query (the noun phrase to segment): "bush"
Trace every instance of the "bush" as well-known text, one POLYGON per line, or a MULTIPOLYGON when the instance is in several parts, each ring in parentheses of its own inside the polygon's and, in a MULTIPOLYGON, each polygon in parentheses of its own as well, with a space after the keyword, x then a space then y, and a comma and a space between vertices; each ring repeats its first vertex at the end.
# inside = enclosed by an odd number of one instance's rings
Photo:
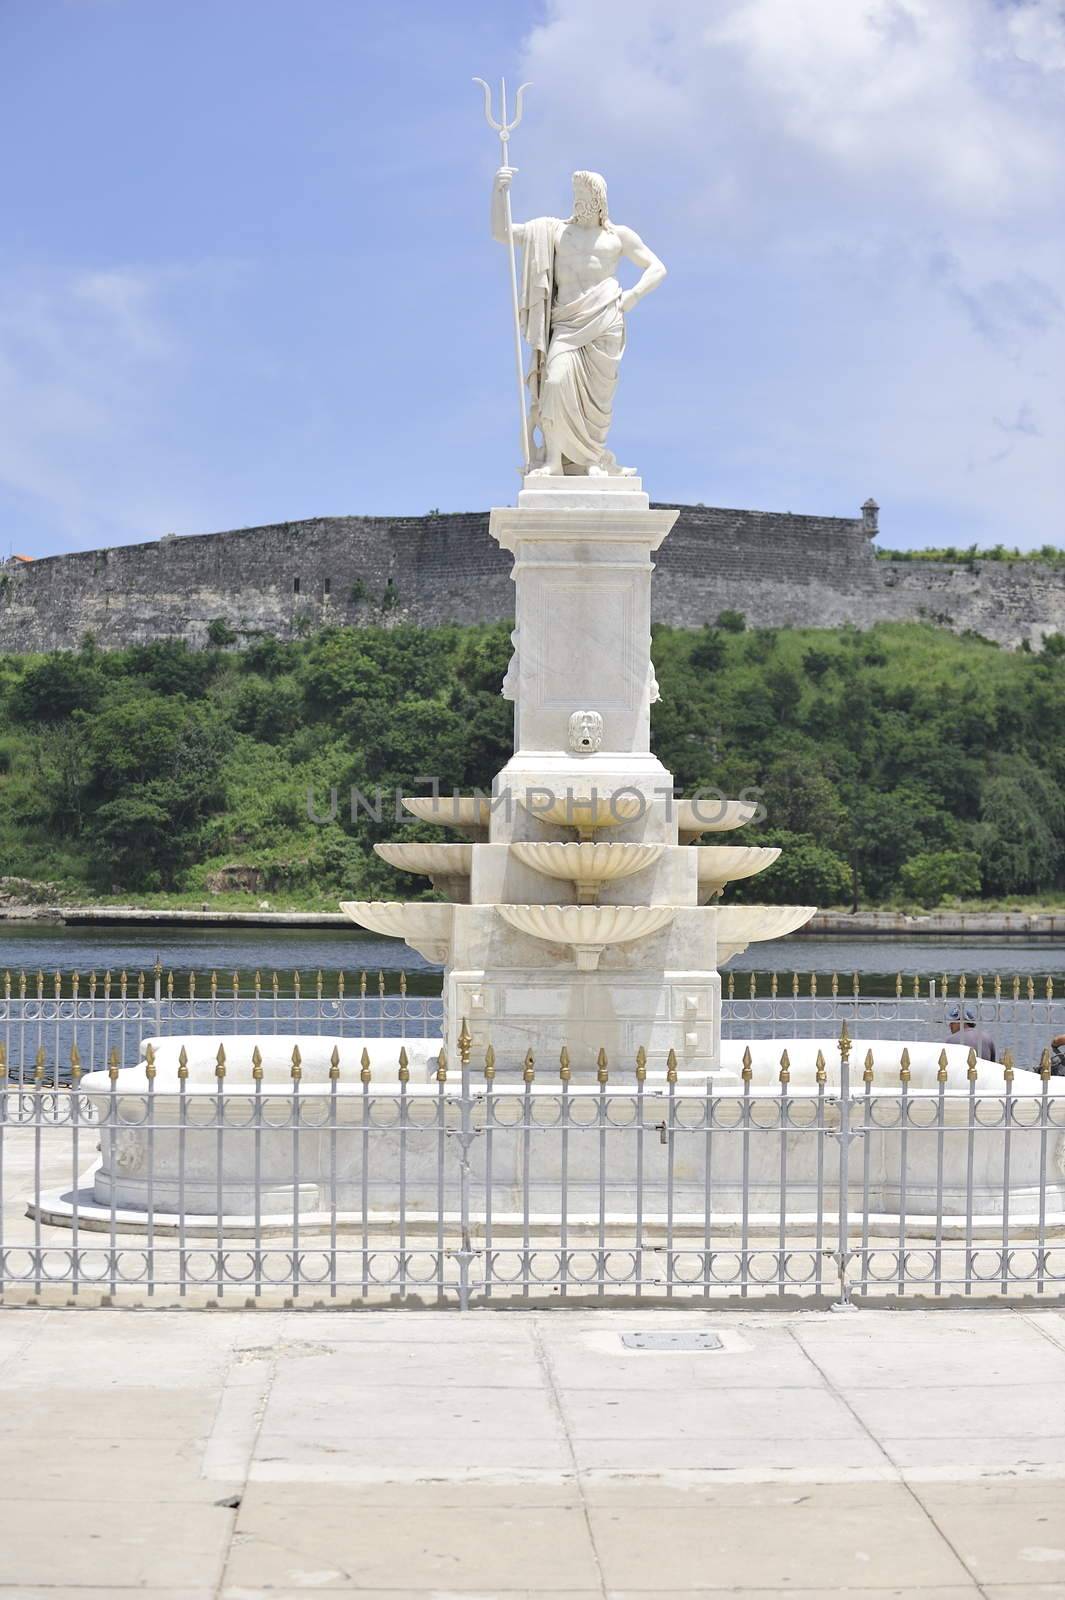
POLYGON ((746 628, 746 618, 742 612, 731 609, 725 609, 719 613, 716 624, 717 628, 727 633, 743 633, 746 628))
POLYGON ((945 850, 920 854, 902 866, 899 876, 900 887, 906 898, 926 907, 933 907, 952 897, 973 897, 979 895, 981 887, 980 858, 974 850, 945 850))

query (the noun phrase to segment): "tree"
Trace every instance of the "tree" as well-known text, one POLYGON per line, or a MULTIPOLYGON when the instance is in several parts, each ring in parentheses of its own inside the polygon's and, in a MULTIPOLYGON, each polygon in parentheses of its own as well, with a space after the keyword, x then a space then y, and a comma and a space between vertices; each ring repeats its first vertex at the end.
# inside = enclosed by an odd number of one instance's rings
POLYGON ((982 790, 979 825, 976 831, 984 890, 993 895, 1039 892, 1053 887, 1060 879, 1065 860, 1065 810, 1060 789, 1026 756, 1019 753, 996 762, 982 790))
POLYGON ((973 897, 979 895, 981 886, 980 856, 973 850, 948 850, 921 853, 902 865, 899 877, 900 888, 906 898, 926 907, 933 907, 951 897, 973 897))
POLYGON ((209 623, 207 629, 207 638, 212 647, 221 649, 229 647, 236 642, 237 634, 224 617, 219 616, 212 619, 209 623))
POLYGON ((743 633, 746 628, 746 619, 743 613, 737 610, 725 609, 719 613, 716 624, 717 628, 727 633, 743 633))
POLYGON ((104 689, 104 681, 94 658, 63 652, 54 652, 38 663, 29 666, 11 691, 8 707, 11 718, 20 723, 57 723, 69 718, 75 711, 90 711, 98 704, 104 689))

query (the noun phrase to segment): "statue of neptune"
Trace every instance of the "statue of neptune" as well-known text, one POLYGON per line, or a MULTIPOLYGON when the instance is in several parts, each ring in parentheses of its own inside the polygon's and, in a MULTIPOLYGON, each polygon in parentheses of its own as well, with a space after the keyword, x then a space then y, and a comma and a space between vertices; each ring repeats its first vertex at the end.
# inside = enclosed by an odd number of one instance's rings
MULTIPOLYGON (((623 473, 606 445, 620 360, 625 347, 625 314, 666 276, 666 268, 633 230, 610 222, 605 179, 591 171, 573 173, 574 213, 567 221, 546 216, 513 225, 513 238, 524 247, 519 293, 520 329, 533 354, 527 378, 530 394, 530 426, 540 430, 544 447, 535 453, 534 475, 559 476, 567 469, 595 477, 623 473), (644 270, 634 287, 623 291, 614 274, 623 256, 644 270)), ((506 197, 515 169, 505 165, 496 172, 491 211, 492 238, 506 244, 506 197)))

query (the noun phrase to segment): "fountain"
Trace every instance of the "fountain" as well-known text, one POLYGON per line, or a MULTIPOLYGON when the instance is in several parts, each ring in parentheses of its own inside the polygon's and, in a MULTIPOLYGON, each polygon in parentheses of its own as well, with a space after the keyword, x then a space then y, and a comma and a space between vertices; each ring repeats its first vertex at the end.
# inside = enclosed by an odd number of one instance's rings
POLYGON ((490 532, 514 557, 516 605, 515 651, 503 690, 514 702, 515 752, 484 795, 411 797, 403 803, 418 819, 467 834, 469 843, 380 845, 378 854, 398 868, 429 876, 448 896, 446 903, 345 901, 343 910, 364 928, 397 936, 444 967, 445 1046, 453 1060, 464 1019, 476 1054, 492 1043, 503 1071, 519 1069, 530 1047, 538 1059, 569 1051, 575 1081, 594 1074, 599 1051, 626 1061, 644 1048, 650 1071, 663 1071, 671 1050, 683 1071, 714 1072, 720 1064, 720 966, 758 940, 776 939, 806 923, 815 908, 719 904, 726 883, 758 874, 777 858, 777 849, 696 844, 702 836, 740 828, 756 814, 752 803, 711 798, 676 802, 673 776, 650 751, 650 711, 659 694, 650 656, 650 595, 654 553, 671 531, 677 512, 651 508, 638 477, 549 477, 526 475, 516 506, 492 510, 490 532))

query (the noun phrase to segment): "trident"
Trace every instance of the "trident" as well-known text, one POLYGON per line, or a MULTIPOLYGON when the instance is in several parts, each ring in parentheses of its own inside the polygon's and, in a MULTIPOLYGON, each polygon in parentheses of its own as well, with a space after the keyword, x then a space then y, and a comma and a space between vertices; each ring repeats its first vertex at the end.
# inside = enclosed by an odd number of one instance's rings
MULTIPOLYGON (((505 217, 514 328, 515 355, 519 397, 523 459, 523 473, 528 473, 530 462, 530 449, 519 313, 516 264, 509 185, 505 191, 505 217)), ((498 133, 500 144, 500 165, 510 166, 508 146, 512 131, 520 124, 523 110, 523 96, 529 84, 520 85, 516 95, 514 119, 507 122, 507 99, 505 79, 501 79, 501 101, 500 122, 493 119, 491 90, 485 80, 475 77, 473 81, 481 85, 484 93, 484 111, 487 124, 498 133)))

